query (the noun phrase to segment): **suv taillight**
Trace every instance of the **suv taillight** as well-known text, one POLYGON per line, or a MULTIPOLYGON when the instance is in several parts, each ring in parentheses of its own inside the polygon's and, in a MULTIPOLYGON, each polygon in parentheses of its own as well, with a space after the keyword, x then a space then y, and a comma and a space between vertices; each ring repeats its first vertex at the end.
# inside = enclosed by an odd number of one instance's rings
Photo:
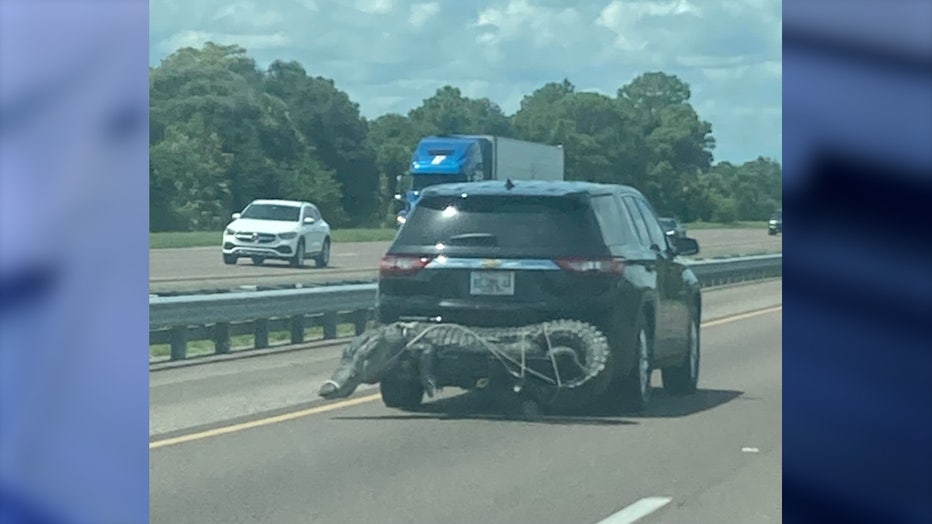
POLYGON ((624 271, 625 259, 620 257, 608 257, 606 258, 564 258, 555 260, 558 266, 565 270, 582 273, 586 273, 607 274, 605 273, 620 274, 624 271))
POLYGON ((422 269, 431 261, 432 257, 421 256, 387 255, 382 257, 379 268, 380 276, 390 276, 407 275, 415 273, 422 269))

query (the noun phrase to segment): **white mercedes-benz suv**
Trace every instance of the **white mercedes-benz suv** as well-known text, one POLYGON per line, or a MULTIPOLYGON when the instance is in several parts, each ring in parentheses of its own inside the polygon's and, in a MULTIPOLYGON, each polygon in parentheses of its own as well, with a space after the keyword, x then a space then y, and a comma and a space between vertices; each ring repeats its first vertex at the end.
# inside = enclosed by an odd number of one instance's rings
POLYGON ((280 200, 254 200, 240 213, 232 214, 233 221, 225 228, 222 241, 223 260, 225 264, 236 264, 240 257, 250 257, 255 265, 261 264, 267 259, 286 259, 295 267, 304 267, 306 258, 314 258, 317 267, 325 267, 329 264, 331 244, 329 224, 324 220, 316 206, 307 202, 280 200))

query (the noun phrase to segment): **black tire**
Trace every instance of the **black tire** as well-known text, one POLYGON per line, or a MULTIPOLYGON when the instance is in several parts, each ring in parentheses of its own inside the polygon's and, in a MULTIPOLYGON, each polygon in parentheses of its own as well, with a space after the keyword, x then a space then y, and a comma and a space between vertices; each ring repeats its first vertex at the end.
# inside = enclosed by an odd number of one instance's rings
POLYGON ((297 268, 301 268, 305 266, 305 246, 303 238, 297 243, 296 250, 294 256, 290 260, 290 266, 297 268))
POLYGON ((223 260, 224 264, 229 265, 235 265, 239 258, 234 255, 223 254, 223 260))
POLYGON ((618 353, 622 356, 634 359, 634 364, 629 372, 623 375, 619 373, 613 373, 612 382, 603 397, 613 412, 616 406, 627 412, 638 413, 646 409, 650 401, 653 387, 652 380, 653 368, 652 364, 653 348, 653 338, 648 331, 649 327, 642 312, 637 321, 635 331, 637 335, 627 344, 631 344, 634 350, 629 354, 623 351, 618 353), (646 351, 646 382, 642 388, 642 357, 646 351))
POLYGON ((251 257, 253 264, 258 266, 263 264, 265 260, 265 257, 258 256, 255 256, 251 257))
POLYGON ((394 375, 390 375, 385 377, 380 381, 379 386, 381 397, 385 406, 390 408, 407 409, 409 410, 418 408, 422 403, 424 395, 424 390, 419 381, 400 377, 394 375))
POLYGON ((769 230, 768 233, 770 236, 774 236, 778 233, 774 230, 769 230))
POLYGON ((329 238, 324 240, 323 246, 321 252, 315 259, 316 267, 319 268, 324 268, 329 265, 330 257, 331 244, 329 238))
POLYGON ((689 327, 686 352, 680 365, 669 367, 662 369, 662 375, 663 387, 666 392, 673 395, 689 395, 695 393, 697 389, 701 359, 700 330, 699 323, 695 318, 691 318, 689 327))

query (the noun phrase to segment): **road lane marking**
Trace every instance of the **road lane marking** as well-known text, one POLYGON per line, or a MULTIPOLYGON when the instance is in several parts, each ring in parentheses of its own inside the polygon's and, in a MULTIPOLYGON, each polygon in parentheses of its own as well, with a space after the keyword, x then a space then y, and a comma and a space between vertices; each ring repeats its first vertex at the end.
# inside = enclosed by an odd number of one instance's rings
POLYGON ((151 449, 207 438, 220 435, 273 424, 308 416, 327 412, 370 402, 379 399, 381 395, 376 394, 356 398, 280 415, 238 424, 213 429, 195 433, 150 442, 149 447, 151 449))
POLYGON ((656 511, 671 502, 672 498, 668 497, 647 497, 639 500, 608 517, 596 524, 631 524, 656 511))
POLYGON ((782 305, 762 309, 725 317, 708 321, 701 324, 703 328, 715 326, 758 316, 775 312, 782 310, 782 305))
MULTIPOLYGON (((337 410, 367 403, 380 399, 380 394, 374 394, 322 405, 316 407, 242 423, 150 442, 149 450, 241 431, 337 410)), ((702 323, 701 328, 710 327, 725 324, 782 310, 782 305, 716 319, 702 323)))

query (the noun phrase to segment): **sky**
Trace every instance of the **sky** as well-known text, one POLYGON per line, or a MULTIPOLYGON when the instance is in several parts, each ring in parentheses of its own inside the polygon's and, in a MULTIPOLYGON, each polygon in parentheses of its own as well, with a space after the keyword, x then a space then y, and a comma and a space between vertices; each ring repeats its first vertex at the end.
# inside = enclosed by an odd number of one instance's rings
POLYGON ((782 0, 435 0, 150 0, 150 65, 157 66, 162 59, 181 47, 198 47, 206 42, 241 45, 264 68, 276 59, 300 61, 310 75, 329 77, 358 104, 364 116, 373 119, 388 112, 407 113, 445 84, 459 87, 466 97, 488 97, 510 115, 518 109, 522 97, 549 82, 567 78, 581 91, 592 91, 614 96, 618 88, 645 72, 660 71, 676 75, 691 86, 692 103, 702 119, 710 122, 717 144, 713 152, 716 161, 744 162, 762 156, 782 160, 782 0))

